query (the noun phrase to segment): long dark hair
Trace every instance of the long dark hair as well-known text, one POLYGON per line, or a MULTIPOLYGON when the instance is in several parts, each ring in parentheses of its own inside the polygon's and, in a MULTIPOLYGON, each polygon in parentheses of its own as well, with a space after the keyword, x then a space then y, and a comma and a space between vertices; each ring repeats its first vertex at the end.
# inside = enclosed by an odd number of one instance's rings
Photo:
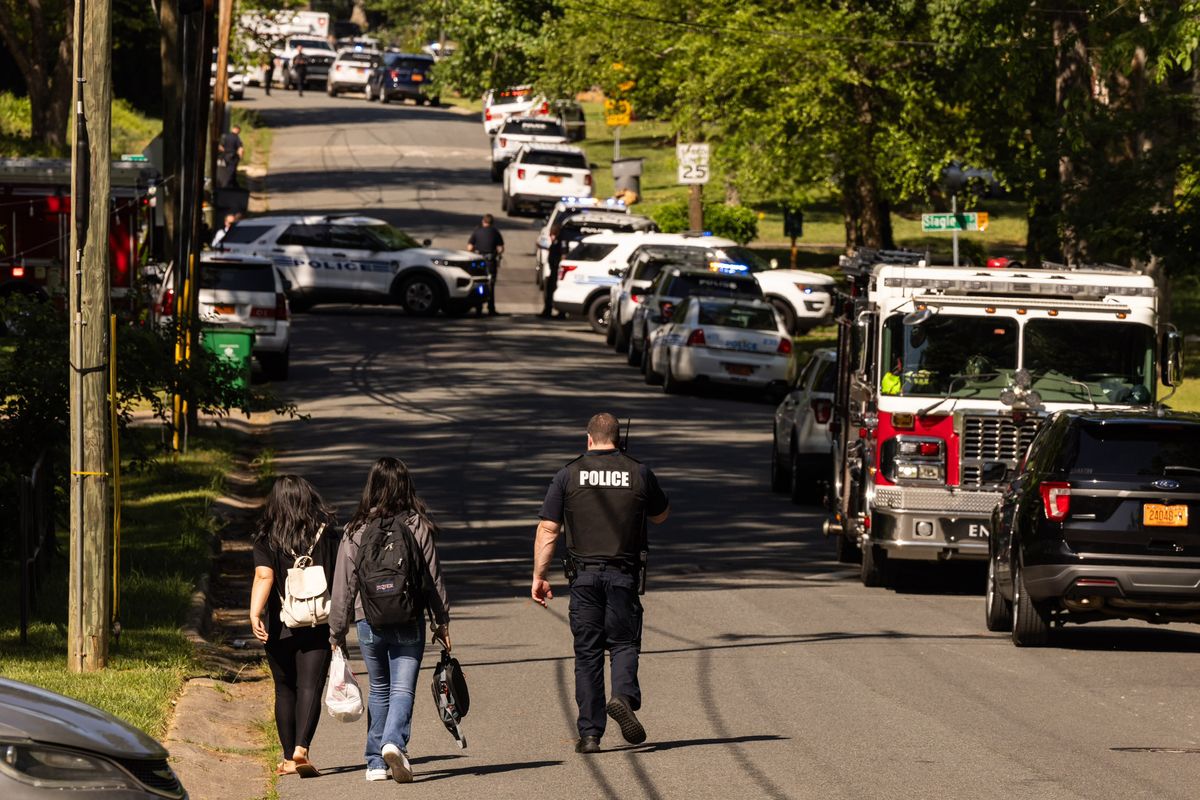
POLYGON ((437 534, 438 529, 425 504, 417 494, 410 472, 405 463, 393 457, 381 457, 372 465, 358 508, 347 528, 347 532, 353 532, 372 519, 407 514, 417 514, 426 524, 432 533, 437 534))
POLYGON ((255 539, 266 538, 272 549, 278 552, 302 554, 309 548, 322 524, 331 527, 336 523, 333 511, 328 507, 312 484, 299 475, 285 474, 277 477, 271 489, 259 518, 255 539))

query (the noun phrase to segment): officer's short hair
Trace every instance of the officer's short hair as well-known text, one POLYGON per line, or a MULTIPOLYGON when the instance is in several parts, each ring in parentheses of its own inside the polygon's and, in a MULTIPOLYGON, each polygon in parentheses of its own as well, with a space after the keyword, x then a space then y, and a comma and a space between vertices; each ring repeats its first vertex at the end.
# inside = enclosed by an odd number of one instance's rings
POLYGON ((494 221, 494 217, 489 213, 485 213, 482 218, 482 224, 487 225, 492 225, 494 221))
POLYGON ((604 412, 595 415, 589 420, 586 431, 595 443, 601 443, 616 444, 619 436, 619 422, 616 416, 610 413, 604 412))

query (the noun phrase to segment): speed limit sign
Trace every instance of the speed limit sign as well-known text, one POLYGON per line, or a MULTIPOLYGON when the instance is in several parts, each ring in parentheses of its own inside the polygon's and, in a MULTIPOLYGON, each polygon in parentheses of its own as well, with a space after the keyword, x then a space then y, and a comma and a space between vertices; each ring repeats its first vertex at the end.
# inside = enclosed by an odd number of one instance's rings
POLYGON ((709 145, 705 143, 677 144, 678 176, 678 184, 706 184, 709 180, 709 145))

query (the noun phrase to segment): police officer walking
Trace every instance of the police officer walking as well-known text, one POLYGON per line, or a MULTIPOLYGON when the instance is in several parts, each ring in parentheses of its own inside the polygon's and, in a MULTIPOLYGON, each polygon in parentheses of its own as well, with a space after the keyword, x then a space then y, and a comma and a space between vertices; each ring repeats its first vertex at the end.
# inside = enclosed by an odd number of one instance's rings
POLYGON ((570 587, 569 620, 574 639, 578 738, 576 753, 598 753, 608 714, 619 726, 623 736, 631 745, 645 742, 646 733, 635 712, 642 706, 637 673, 642 631, 642 609, 639 597, 645 585, 646 522, 661 523, 669 517, 669 502, 650 469, 618 449, 619 422, 611 413, 593 415, 587 426, 587 452, 557 472, 546 495, 536 535, 531 597, 544 607, 553 594, 547 575, 561 529, 565 524, 567 556, 564 562, 570 587), (607 648, 611 657, 611 698, 605 703, 604 653, 607 648))
MULTIPOLYGON (((473 231, 469 238, 467 246, 468 251, 480 254, 486 260, 489 278, 487 300, 488 314, 496 315, 495 300, 495 292, 500 259, 504 249, 504 239, 494 224, 494 217, 490 214, 486 214, 482 217, 480 226, 473 231)), ((481 314, 481 309, 477 308, 477 314, 481 314)))

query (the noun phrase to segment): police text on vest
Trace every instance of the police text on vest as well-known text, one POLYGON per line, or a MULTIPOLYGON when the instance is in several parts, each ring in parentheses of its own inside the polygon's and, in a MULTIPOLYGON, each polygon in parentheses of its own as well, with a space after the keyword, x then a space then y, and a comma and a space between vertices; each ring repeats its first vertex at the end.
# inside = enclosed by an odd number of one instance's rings
POLYGON ((613 487, 630 487, 630 475, 629 471, 611 470, 584 470, 579 473, 580 486, 613 487))

